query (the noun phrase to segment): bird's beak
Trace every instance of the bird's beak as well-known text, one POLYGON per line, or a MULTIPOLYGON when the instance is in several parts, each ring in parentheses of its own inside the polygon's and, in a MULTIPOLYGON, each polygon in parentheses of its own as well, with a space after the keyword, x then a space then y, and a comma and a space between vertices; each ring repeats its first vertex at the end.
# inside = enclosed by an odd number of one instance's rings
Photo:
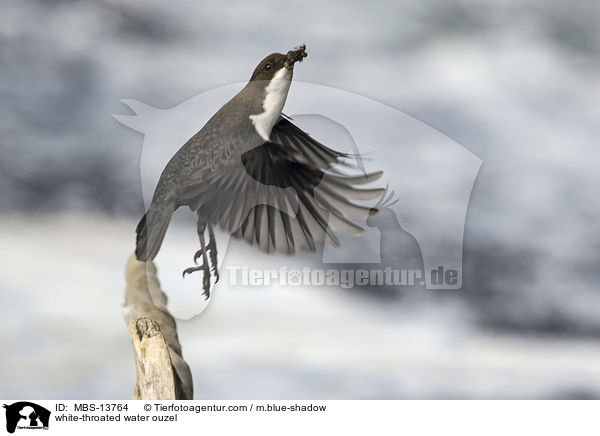
POLYGON ((287 56, 285 63, 286 68, 292 70, 295 62, 301 62, 304 58, 308 56, 305 50, 306 46, 304 44, 298 47, 297 47, 292 50, 288 51, 287 56))

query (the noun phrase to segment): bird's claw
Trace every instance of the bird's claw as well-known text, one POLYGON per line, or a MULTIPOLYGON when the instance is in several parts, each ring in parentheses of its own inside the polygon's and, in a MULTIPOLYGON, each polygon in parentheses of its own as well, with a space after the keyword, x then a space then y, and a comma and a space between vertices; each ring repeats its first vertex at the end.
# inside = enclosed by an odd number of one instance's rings
POLYGON ((194 267, 190 267, 184 270, 182 275, 183 275, 184 278, 186 274, 190 274, 197 271, 203 271, 207 272, 207 265, 203 265, 205 264, 198 266, 194 267))
POLYGON ((210 296, 210 278, 211 274, 210 272, 210 268, 208 264, 203 263, 202 265, 188 268, 183 271, 183 278, 186 274, 190 274, 197 271, 203 271, 203 294, 207 300, 210 296))
POLYGON ((219 273, 217 265, 216 254, 214 256, 212 251, 210 251, 211 257, 210 255, 211 265, 211 271, 215 278, 215 282, 216 284, 219 280, 219 273))
POLYGON ((203 271, 203 294, 207 300, 210 296, 211 275, 215 276, 215 285, 219 280, 219 274, 217 268, 217 253, 215 237, 212 227, 208 224, 209 234, 209 244, 205 245, 204 233, 206 228, 206 224, 200 221, 198 223, 198 233, 200 241, 201 249, 195 252, 193 259, 195 265, 197 265, 199 257, 203 257, 203 261, 202 265, 188 268, 183 271, 183 276, 190 274, 196 271, 203 271))
POLYGON ((214 239, 211 238, 211 240, 207 247, 207 251, 208 251, 211 264, 211 269, 213 274, 215 278, 215 283, 219 282, 219 277, 217 255, 216 242, 215 244, 214 239))

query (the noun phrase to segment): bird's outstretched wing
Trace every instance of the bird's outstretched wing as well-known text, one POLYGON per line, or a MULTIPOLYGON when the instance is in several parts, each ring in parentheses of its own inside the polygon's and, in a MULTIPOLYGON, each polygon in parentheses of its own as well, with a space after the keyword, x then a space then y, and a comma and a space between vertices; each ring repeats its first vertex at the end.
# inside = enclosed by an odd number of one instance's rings
POLYGON ((314 251, 316 242, 339 244, 336 231, 356 235, 364 230, 349 219, 356 218, 363 223, 375 209, 356 204, 352 201, 374 200, 382 195, 384 189, 359 189, 355 186, 369 183, 381 177, 382 172, 348 176, 333 167, 349 155, 332 150, 314 139, 287 119, 282 116, 271 132, 271 140, 243 154, 240 162, 229 166, 207 183, 191 186, 182 195, 191 208, 197 212, 199 218, 218 225, 238 239, 244 239, 252 245, 256 244, 265 252, 277 251, 291 254, 297 249, 314 251))

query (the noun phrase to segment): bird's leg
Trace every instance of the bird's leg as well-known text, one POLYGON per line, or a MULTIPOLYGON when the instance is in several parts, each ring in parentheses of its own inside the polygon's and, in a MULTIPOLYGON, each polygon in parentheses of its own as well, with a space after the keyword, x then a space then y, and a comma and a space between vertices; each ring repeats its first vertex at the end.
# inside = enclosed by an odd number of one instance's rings
POLYGON ((209 253, 211 265, 211 268, 215 278, 215 283, 219 282, 218 262, 217 257, 217 250, 216 241, 213 229, 211 224, 209 222, 208 226, 209 234, 209 242, 207 246, 207 249, 209 253))
POLYGON ((204 239, 204 234, 206 227, 206 223, 202 222, 199 220, 197 223, 197 231, 201 245, 201 249, 197 251, 194 255, 193 259, 195 264, 197 264, 197 260, 206 250, 204 239))
POLYGON ((184 278, 186 274, 190 274, 196 271, 203 271, 203 295, 208 299, 210 295, 210 267, 207 254, 207 249, 205 244, 204 233, 207 224, 199 222, 198 223, 197 229, 201 247, 199 251, 194 254, 194 259, 195 264, 197 260, 201 255, 203 257, 203 261, 202 265, 188 268, 183 271, 184 278))

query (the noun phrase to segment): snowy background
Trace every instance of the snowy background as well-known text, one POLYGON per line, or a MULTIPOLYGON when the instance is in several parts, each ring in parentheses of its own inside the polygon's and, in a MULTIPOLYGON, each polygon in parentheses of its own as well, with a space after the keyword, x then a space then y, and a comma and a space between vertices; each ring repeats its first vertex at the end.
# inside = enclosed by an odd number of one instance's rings
MULTIPOLYGON (((218 3, 102 0, 8 1, 1 4, 0 33, 0 244, 0 308, 4 324, 0 337, 0 398, 130 398, 135 378, 131 348, 121 313, 124 262, 133 248, 133 230, 144 209, 140 176, 143 136, 119 124, 110 114, 129 112, 119 101, 129 97, 165 110, 213 88, 246 81, 257 62, 269 53, 306 43, 310 57, 296 69, 295 80, 338 88, 385 104, 420 120, 477 155, 483 162, 472 193, 465 230, 463 290, 459 291, 376 292, 323 288, 223 288, 202 315, 178 322, 183 351, 194 376, 196 398, 600 398, 600 148, 600 37, 597 25, 600 5, 589 1, 470 1, 306 2, 288 7, 279 2, 224 2, 218 3)), ((190 266, 189 233, 177 228, 169 232, 170 245, 181 248, 181 256, 158 264, 159 270, 190 266)), ((177 289, 169 281, 170 298, 177 300, 177 289)))

